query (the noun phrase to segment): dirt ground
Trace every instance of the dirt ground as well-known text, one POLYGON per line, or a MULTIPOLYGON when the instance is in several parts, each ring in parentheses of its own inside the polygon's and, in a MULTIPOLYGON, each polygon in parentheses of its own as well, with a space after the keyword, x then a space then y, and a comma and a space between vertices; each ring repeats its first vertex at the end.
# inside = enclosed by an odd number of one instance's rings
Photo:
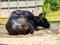
POLYGON ((43 30, 42 27, 39 31, 35 31, 34 34, 22 35, 9 35, 6 29, 5 30, 5 25, 0 25, 0 45, 9 45, 7 44, 12 45, 60 45, 60 23, 54 23, 56 24, 51 24, 51 25, 50 29, 47 29, 43 30))

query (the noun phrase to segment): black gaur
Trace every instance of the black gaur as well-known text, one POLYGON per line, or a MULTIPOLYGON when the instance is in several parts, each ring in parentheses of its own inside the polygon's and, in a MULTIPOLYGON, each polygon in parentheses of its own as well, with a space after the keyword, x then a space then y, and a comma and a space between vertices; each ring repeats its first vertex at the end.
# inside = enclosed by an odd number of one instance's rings
POLYGON ((46 16, 46 13, 45 12, 41 13, 37 16, 36 16, 32 13, 29 11, 20 10, 16 10, 12 12, 10 17, 6 25, 6 28, 9 33, 10 34, 14 34, 12 35, 19 34, 28 34, 30 32, 32 35, 34 32, 34 30, 38 30, 38 28, 36 27, 40 26, 44 28, 49 28, 50 26, 50 25, 45 16, 46 16))

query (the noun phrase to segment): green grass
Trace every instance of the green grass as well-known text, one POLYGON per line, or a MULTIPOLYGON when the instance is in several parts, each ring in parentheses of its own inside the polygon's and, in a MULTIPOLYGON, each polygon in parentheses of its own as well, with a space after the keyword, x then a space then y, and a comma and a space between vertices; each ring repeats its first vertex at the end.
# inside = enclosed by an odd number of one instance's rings
POLYGON ((50 13, 47 15, 46 14, 46 18, 49 20, 47 21, 60 21, 60 11, 56 11, 58 12, 50 13))
POLYGON ((60 21, 49 21, 49 23, 60 23, 60 21))
MULTIPOLYGON (((57 11, 59 12, 50 13, 46 15, 46 17, 50 23, 60 23, 60 11, 57 11)), ((8 20, 9 19, 0 19, 0 26, 2 24, 6 24, 8 20)))
POLYGON ((0 26, 2 24, 6 24, 8 20, 9 19, 0 19, 0 26))

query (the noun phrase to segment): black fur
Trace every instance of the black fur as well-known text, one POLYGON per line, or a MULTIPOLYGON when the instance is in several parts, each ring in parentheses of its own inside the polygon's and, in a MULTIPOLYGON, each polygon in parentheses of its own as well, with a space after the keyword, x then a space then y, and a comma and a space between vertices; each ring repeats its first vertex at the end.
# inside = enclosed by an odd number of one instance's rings
MULTIPOLYGON (((17 28, 13 31, 12 25, 18 21, 13 22, 15 21, 12 20, 17 20, 19 18, 23 18, 27 20, 27 22, 26 22, 29 28, 28 29, 25 33, 25 34, 29 34, 27 33, 31 32, 29 33, 33 34, 34 30, 38 30, 38 28, 36 27, 40 26, 44 28, 49 28, 50 26, 50 25, 46 18, 44 17, 46 16, 41 17, 43 16, 41 15, 46 15, 46 13, 41 13, 37 16, 33 16, 35 15, 31 13, 32 12, 21 10, 16 10, 12 12, 10 17, 6 25, 6 27, 7 31, 11 34, 16 34, 14 33, 19 34, 20 34, 19 29, 17 31, 17 28), (30 27, 31 27, 31 28, 30 29, 30 27)), ((18 27, 17 25, 16 27, 18 27)), ((18 24, 18 23, 17 22, 17 24, 18 24)))

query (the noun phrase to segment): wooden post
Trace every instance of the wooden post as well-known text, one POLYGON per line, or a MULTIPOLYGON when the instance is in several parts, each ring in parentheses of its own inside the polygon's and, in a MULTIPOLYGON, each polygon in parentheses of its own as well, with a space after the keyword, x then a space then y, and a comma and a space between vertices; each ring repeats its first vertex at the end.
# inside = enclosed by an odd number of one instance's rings
POLYGON ((38 14, 37 11, 37 0, 35 0, 35 14, 37 15, 38 14))
POLYGON ((19 11, 19 0, 17 0, 17 8, 19 11))
POLYGON ((27 6, 26 10, 28 10, 28 0, 26 0, 26 8, 27 6))
POLYGON ((0 19, 1 17, 1 0, 0 1, 0 19))
POLYGON ((9 0, 8 1, 8 19, 10 16, 10 11, 9 0))

